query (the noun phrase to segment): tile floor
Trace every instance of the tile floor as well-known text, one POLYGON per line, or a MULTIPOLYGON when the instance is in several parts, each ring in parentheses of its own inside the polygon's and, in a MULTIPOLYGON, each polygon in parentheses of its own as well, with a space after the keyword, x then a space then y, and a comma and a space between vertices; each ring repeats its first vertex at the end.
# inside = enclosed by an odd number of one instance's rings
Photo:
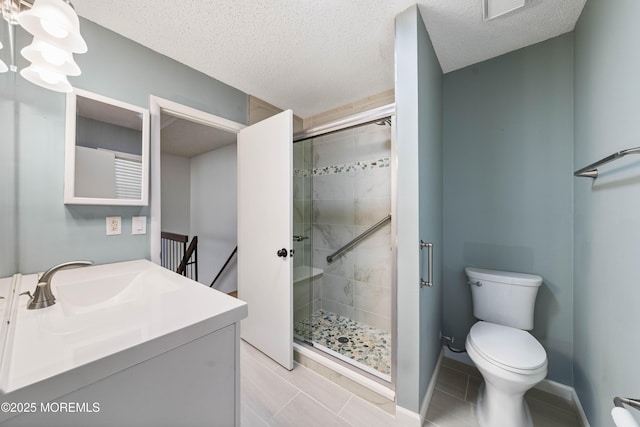
MULTIPOLYGON (((444 358, 441 367, 433 397, 427 414, 425 426, 456 427, 479 426, 475 414, 475 405, 478 389, 482 381, 481 376, 476 368, 450 359, 444 358)), ((581 427, 582 425, 576 412, 570 403, 561 398, 533 388, 525 396, 531 411, 534 427, 581 427)))
POLYGON ((398 427, 393 416, 378 407, 302 365, 297 364, 291 372, 286 370, 245 342, 241 341, 241 426, 246 427, 322 427, 337 426, 370 427, 398 427))
MULTIPOLYGON (((292 372, 286 370, 245 342, 241 340, 241 423, 243 427, 314 427, 341 426, 364 427, 402 427, 389 412, 392 402, 372 399, 373 403, 353 392, 333 382, 298 363, 292 372)), ((479 425, 474 415, 476 391, 481 381, 479 373, 473 367, 448 359, 444 359, 432 401, 423 427, 462 427, 479 425)), ((581 425, 571 406, 562 399, 537 390, 533 390, 526 395, 536 427, 572 427, 581 425)))

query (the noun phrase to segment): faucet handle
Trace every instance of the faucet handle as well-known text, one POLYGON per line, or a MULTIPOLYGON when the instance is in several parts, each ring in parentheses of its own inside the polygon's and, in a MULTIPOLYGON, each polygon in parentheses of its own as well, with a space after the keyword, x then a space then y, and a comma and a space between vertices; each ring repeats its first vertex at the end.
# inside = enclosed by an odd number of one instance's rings
POLYGON ((44 308, 49 306, 54 305, 56 300, 51 290, 50 284, 47 282, 39 282, 37 285, 32 297, 29 301, 27 307, 28 310, 44 308))

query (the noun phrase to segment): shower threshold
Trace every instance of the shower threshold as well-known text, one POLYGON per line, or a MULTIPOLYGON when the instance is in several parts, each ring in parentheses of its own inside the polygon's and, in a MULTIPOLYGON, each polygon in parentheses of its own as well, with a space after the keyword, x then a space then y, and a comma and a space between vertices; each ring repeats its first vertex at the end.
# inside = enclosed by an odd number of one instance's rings
POLYGON ((390 382, 391 378, 389 374, 384 374, 360 362, 355 359, 350 358, 329 348, 325 347, 320 344, 316 343, 310 343, 313 347, 322 351, 332 356, 368 373, 385 381, 390 382))
POLYGON ((294 326, 294 333, 296 338, 318 349, 369 374, 388 382, 391 382, 391 336, 388 332, 328 311, 318 310, 308 319, 298 322, 294 326))

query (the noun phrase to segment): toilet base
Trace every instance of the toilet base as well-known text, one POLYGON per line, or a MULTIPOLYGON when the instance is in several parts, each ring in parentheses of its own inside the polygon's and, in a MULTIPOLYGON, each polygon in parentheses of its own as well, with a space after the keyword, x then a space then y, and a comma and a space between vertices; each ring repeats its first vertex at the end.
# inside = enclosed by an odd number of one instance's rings
POLYGON ((531 414, 523 395, 519 396, 506 396, 487 385, 486 381, 483 381, 478 392, 477 403, 477 414, 480 427, 503 427, 507 426, 514 427, 533 427, 531 414), (487 394, 492 394, 491 398, 487 398, 487 394))

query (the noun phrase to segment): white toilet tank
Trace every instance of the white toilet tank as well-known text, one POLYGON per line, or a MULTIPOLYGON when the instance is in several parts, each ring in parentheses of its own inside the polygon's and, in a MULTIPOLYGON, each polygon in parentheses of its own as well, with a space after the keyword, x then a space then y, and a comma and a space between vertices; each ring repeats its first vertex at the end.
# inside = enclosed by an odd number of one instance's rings
POLYGON ((536 275, 466 267, 465 272, 468 278, 468 282, 471 288, 473 305, 473 314, 478 319, 523 330, 532 330, 534 325, 534 309, 537 292, 543 281, 541 277, 536 275))

